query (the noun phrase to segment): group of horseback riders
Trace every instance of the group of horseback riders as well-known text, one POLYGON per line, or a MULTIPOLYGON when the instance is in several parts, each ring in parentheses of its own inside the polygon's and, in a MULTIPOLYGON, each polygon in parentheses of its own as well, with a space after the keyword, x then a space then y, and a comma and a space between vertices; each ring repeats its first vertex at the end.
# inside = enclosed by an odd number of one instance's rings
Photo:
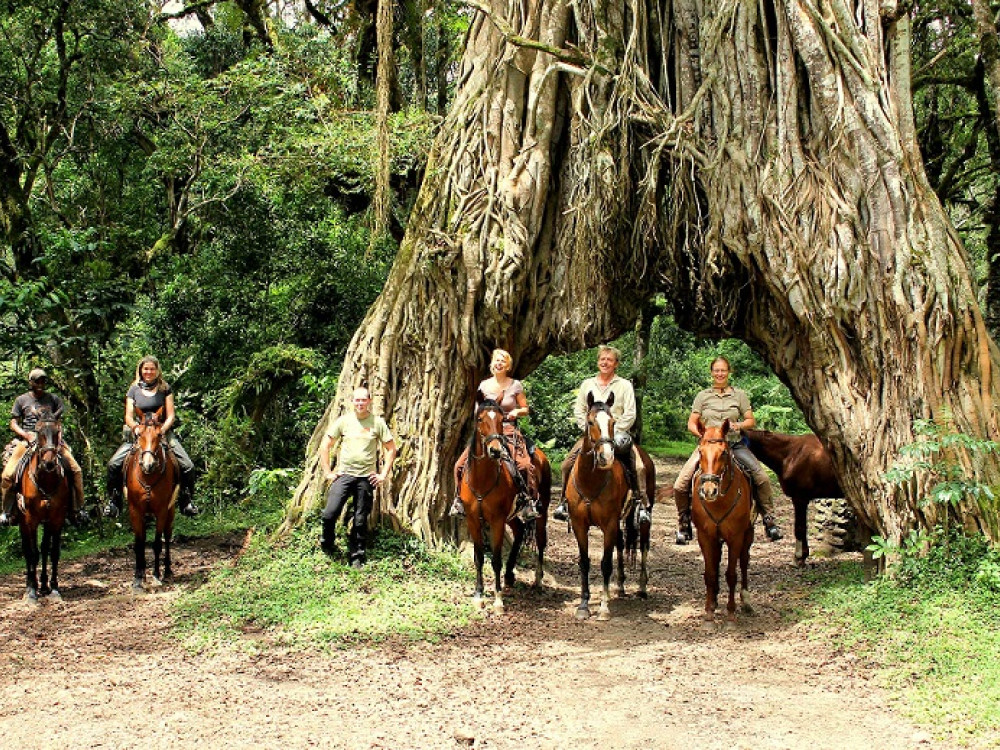
MULTIPOLYGON (((729 383, 731 366, 727 358, 719 356, 711 364, 712 386, 696 395, 687 426, 689 431, 697 437, 699 420, 707 427, 720 426, 727 418, 731 425, 728 437, 736 461, 751 478, 755 488, 755 499, 768 538, 773 541, 782 537, 773 515, 773 501, 769 478, 760 463, 746 445, 742 431, 755 427, 755 420, 747 393, 729 383)), ((600 346, 598 350, 597 375, 583 381, 577 392, 574 404, 574 419, 581 432, 585 429, 589 398, 595 402, 613 402, 610 408, 615 426, 613 439, 616 457, 623 466, 631 492, 637 503, 637 520, 640 524, 651 520, 647 494, 639 491, 635 452, 631 430, 636 418, 636 403, 632 382, 617 375, 621 354, 616 347, 600 346)), ((498 349, 493 352, 490 368, 493 375, 479 384, 479 392, 500 404, 504 412, 504 430, 517 471, 512 473, 519 484, 518 515, 525 523, 539 514, 537 482, 530 454, 532 447, 517 426, 517 419, 531 413, 522 384, 511 376, 512 358, 508 352, 498 349)), ((678 515, 677 544, 685 544, 692 539, 690 501, 691 481, 697 469, 699 452, 695 449, 674 482, 674 494, 678 515)), ((456 494, 449 514, 459 518, 465 514, 459 490, 468 455, 468 447, 454 466, 456 494)), ((584 442, 580 438, 571 449, 560 468, 564 488, 584 442)), ((567 520, 568 510, 565 495, 552 514, 557 520, 567 520)))
MULTIPOLYGON (((125 400, 125 440, 114 453, 107 467, 108 502, 105 513, 115 516, 123 506, 123 467, 139 425, 137 414, 161 413, 162 429, 180 471, 181 483, 178 505, 181 513, 192 517, 200 512, 194 504, 194 464, 171 428, 176 420, 172 387, 163 379, 158 359, 148 355, 139 361, 125 400)), ((747 393, 730 385, 731 363, 720 355, 711 363, 712 386, 696 395, 687 426, 689 431, 698 436, 699 421, 710 428, 730 419, 729 438, 735 459, 753 480, 757 505, 769 540, 782 538, 774 519, 772 493, 765 470, 746 446, 741 433, 756 426, 747 393)), ((639 492, 631 430, 636 418, 636 400, 631 382, 617 375, 621 351, 608 345, 598 349, 597 374, 581 383, 574 405, 574 420, 582 432, 585 424, 588 400, 614 403, 611 407, 615 422, 614 447, 637 503, 637 521, 649 522, 651 509, 645 493, 639 492)), ((524 522, 539 516, 538 482, 531 458, 533 447, 518 428, 517 420, 531 413, 522 383, 511 376, 512 356, 503 349, 494 350, 490 363, 491 376, 479 383, 479 392, 496 401, 504 411, 504 431, 516 469, 512 473, 518 483, 517 513, 524 522)), ((17 437, 7 446, 2 477, 2 509, 0 525, 12 524, 16 519, 19 474, 35 443, 35 425, 46 415, 58 421, 65 408, 61 398, 49 391, 46 371, 36 367, 28 375, 29 391, 17 397, 12 408, 10 427, 17 437)), ((691 541, 690 486, 699 461, 697 448, 679 473, 673 487, 678 516, 677 545, 691 541)), ((72 521, 83 525, 90 518, 85 508, 83 473, 67 444, 60 440, 60 455, 72 478, 72 521)), ((454 516, 465 515, 458 491, 468 456, 467 448, 455 466, 456 497, 450 512, 454 516)), ((567 455, 561 469, 564 486, 583 443, 579 439, 567 455)), ((552 513, 556 519, 567 520, 566 499, 552 513)))
MULTIPOLYGON (((181 514, 196 516, 200 511, 194 503, 194 465, 172 428, 175 420, 174 396, 170 385, 163 379, 159 362, 155 357, 145 356, 137 364, 134 379, 126 395, 124 412, 125 440, 112 456, 107 468, 108 502, 104 513, 115 517, 123 508, 123 466, 132 446, 133 438, 139 428, 138 414, 159 413, 162 417, 162 427, 167 443, 180 471, 181 483, 178 505, 181 514)), ((49 381, 46 371, 35 367, 28 375, 29 390, 16 399, 12 408, 10 426, 16 437, 6 448, 2 480, 2 509, 0 525, 15 524, 19 511, 17 501, 21 474, 36 444, 35 428, 42 419, 61 420, 65 406, 58 396, 48 391, 49 381)), ((60 437, 60 455, 65 467, 72 476, 72 511, 68 517, 76 525, 85 525, 90 517, 86 509, 82 470, 65 441, 60 437)))

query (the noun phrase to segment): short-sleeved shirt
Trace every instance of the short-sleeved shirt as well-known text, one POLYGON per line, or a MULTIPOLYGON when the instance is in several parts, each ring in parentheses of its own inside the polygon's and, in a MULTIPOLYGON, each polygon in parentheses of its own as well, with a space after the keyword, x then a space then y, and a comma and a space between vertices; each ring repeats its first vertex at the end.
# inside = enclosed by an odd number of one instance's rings
POLYGON ((62 400, 57 396, 47 391, 37 398, 33 392, 29 391, 19 396, 14 402, 11 413, 12 418, 16 419, 24 431, 33 431, 42 413, 47 411, 56 419, 61 418, 64 408, 62 400))
POLYGON ((393 437, 385 421, 380 417, 370 414, 360 421, 354 412, 350 412, 337 418, 327 432, 327 436, 340 442, 336 473, 359 477, 366 477, 375 472, 377 467, 377 450, 379 445, 392 441, 393 437))
POLYGON ((518 407, 517 399, 518 395, 524 393, 522 382, 514 378, 508 386, 500 391, 497 391, 495 385, 490 381, 493 379, 485 379, 479 385, 479 391, 487 398, 495 400, 498 402, 505 416, 518 407))
POLYGON ((158 388, 154 390, 151 396, 146 394, 142 387, 137 384, 133 384, 129 389, 127 393, 127 398, 133 401, 136 409, 140 410, 145 414, 150 414, 154 413, 165 406, 167 397, 172 394, 172 389, 167 383, 163 389, 158 388))
MULTIPOLYGON (((752 409, 746 392, 738 388, 728 386, 722 393, 714 388, 707 388, 696 395, 692 408, 692 412, 701 415, 703 421, 707 427, 719 427, 728 418, 731 424, 742 420, 746 413, 752 409)), ((741 437, 741 431, 734 429, 728 433, 729 442, 737 442, 741 437)))

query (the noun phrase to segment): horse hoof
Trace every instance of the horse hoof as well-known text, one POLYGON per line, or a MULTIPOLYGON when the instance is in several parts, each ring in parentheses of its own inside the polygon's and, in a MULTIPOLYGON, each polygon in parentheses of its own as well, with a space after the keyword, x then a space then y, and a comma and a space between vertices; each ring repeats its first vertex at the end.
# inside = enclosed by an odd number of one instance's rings
POLYGON ((737 622, 734 616, 726 619, 723 623, 722 627, 724 631, 732 631, 737 629, 737 622))
POLYGON ((144 587, 141 581, 136 580, 131 584, 131 589, 133 593, 144 593, 145 591, 144 587))
POLYGON ((49 593, 47 598, 53 601, 61 601, 62 599, 61 595, 59 591, 54 589, 49 593))
POLYGON ((536 573, 533 584, 534 587, 537 588, 542 586, 544 575, 543 573, 536 573))
POLYGON ((485 600, 481 597, 477 596, 473 598, 473 605, 476 609, 481 610, 485 607, 485 600))
POLYGON ((33 603, 38 603, 38 596, 36 591, 28 589, 24 596, 24 600, 33 603))
POLYGON ((649 595, 647 591, 644 589, 640 589, 637 593, 638 598, 643 599, 643 600, 648 599, 649 595))
POLYGON ((603 622, 611 620, 611 615, 610 610, 602 609, 599 613, 596 619, 603 622))
POLYGON ((494 615, 501 615, 505 613, 505 608, 503 602, 494 602, 492 609, 494 615))
POLYGON ((585 606, 581 606, 576 609, 575 614, 575 618, 581 621, 589 619, 591 615, 589 608, 585 606))

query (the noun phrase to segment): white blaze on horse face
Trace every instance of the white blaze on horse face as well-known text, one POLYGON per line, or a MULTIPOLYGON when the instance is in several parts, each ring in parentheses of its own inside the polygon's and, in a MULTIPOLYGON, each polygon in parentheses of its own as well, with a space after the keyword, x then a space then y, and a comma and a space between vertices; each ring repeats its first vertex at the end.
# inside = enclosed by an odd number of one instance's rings
MULTIPOLYGON (((497 431, 492 435, 490 440, 486 447, 491 456, 495 458, 499 457, 502 452, 502 444, 498 436, 501 432, 497 431)), ((484 413, 491 423, 498 421, 502 422, 502 414, 499 414, 496 410, 491 408, 484 413)))
MULTIPOLYGON (((596 414, 594 420, 598 427, 601 435, 601 439, 609 441, 612 439, 610 424, 611 424, 611 414, 602 411, 596 414)), ((602 442, 597 457, 599 466, 606 467, 610 467, 614 460, 614 454, 611 442, 602 442)))

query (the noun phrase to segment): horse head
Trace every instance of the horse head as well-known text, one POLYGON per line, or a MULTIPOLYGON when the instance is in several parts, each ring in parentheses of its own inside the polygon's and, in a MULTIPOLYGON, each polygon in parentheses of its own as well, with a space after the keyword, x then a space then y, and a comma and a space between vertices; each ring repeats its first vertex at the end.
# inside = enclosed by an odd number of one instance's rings
POLYGON ((507 453, 506 442, 503 432, 503 423, 504 413, 500 405, 496 400, 488 398, 481 391, 477 391, 477 404, 475 418, 476 439, 479 443, 480 455, 485 454, 496 461, 500 459, 507 453))
POLYGON ((145 474, 156 473, 162 469, 164 459, 161 448, 162 436, 162 425, 157 412, 141 414, 138 430, 136 434, 136 444, 139 455, 139 464, 141 471, 145 474))
POLYGON ((730 429, 730 422, 727 418, 720 427, 706 427, 699 418, 698 429, 700 435, 699 446, 700 459, 699 496, 707 502, 713 501, 719 496, 722 483, 727 473, 732 470, 732 456, 726 437, 730 429))
POLYGON ((592 393, 588 393, 587 398, 588 409, 584 434, 584 443, 583 450, 593 454, 595 466, 600 469, 607 470, 611 468, 614 462, 614 427, 615 421, 610 408, 614 403, 614 394, 610 393, 606 402, 595 401, 592 393))
POLYGON ((36 452, 39 457, 39 468, 44 472, 50 473, 58 470, 58 460, 61 438, 61 422, 48 412, 43 412, 35 426, 36 440, 36 452))

